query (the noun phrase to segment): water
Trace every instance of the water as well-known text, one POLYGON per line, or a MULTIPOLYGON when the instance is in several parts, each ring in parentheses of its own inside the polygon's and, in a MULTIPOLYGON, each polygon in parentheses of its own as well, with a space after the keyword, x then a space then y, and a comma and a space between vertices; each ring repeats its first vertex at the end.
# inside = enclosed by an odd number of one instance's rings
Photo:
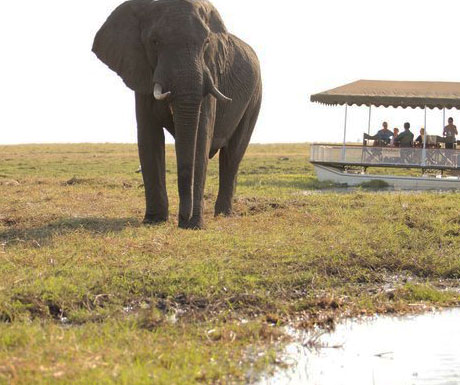
MULTIPOLYGON (((373 385, 460 385, 460 308, 438 313, 407 317, 381 317, 364 321, 347 321, 337 326, 336 331, 332 334, 325 334, 318 338, 314 347, 306 347, 304 343, 294 343, 288 347, 286 353, 287 361, 294 364, 289 370, 278 372, 274 377, 262 380, 260 385, 373 385)), ((311 340, 312 336, 306 336, 311 340)))

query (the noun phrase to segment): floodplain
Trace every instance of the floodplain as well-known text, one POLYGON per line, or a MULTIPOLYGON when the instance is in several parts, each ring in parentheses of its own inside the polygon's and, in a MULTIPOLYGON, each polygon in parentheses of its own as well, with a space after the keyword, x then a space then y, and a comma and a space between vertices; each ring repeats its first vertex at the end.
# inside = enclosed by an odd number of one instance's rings
POLYGON ((135 173, 139 164, 135 145, 56 145, 0 146, 0 384, 240 384, 257 382, 261 374, 284 366, 281 352, 291 338, 282 329, 287 326, 308 330, 318 325, 331 330, 342 318, 380 314, 410 314, 460 305, 460 193, 447 192, 412 193, 361 188, 349 190, 341 186, 318 182, 308 161, 309 145, 251 145, 241 167, 232 218, 212 217, 218 185, 217 159, 210 161, 206 193, 206 231, 184 231, 177 228, 178 195, 174 147, 167 147, 167 179, 170 202, 170 222, 149 228, 141 225, 144 209, 144 196, 141 176, 135 173))

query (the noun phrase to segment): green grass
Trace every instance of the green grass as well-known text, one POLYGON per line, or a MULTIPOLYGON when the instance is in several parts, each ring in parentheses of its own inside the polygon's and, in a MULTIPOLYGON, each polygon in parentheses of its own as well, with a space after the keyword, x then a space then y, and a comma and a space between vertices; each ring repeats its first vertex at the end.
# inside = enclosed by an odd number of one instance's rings
POLYGON ((372 181, 362 183, 360 186, 361 187, 364 189, 374 190, 378 190, 383 189, 390 187, 388 183, 384 181, 380 180, 370 180, 372 181))
POLYGON ((261 371, 271 368, 283 337, 279 326, 290 323, 300 327, 329 326, 341 315, 408 312, 427 305, 444 306, 459 305, 460 299, 454 290, 460 276, 460 193, 401 193, 343 189, 317 180, 308 161, 308 145, 251 145, 241 168, 233 218, 216 218, 212 216, 218 181, 217 160, 211 161, 206 194, 206 231, 179 231, 176 218, 178 205, 174 154, 172 146, 167 150, 167 178, 171 209, 171 222, 157 227, 142 227, 144 200, 141 177, 134 173, 139 163, 134 145, 45 145, 0 147, 0 384, 240 384, 255 379, 261 371))

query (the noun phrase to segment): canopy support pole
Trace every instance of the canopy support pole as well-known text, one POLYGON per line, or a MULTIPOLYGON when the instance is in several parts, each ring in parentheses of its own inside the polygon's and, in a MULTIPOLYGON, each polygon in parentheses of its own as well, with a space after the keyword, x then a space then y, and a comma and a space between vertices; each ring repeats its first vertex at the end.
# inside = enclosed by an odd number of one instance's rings
POLYGON ((342 161, 345 161, 346 149, 346 144, 347 126, 348 110, 348 106, 349 105, 345 104, 345 113, 344 132, 343 142, 342 153, 342 161))
POLYGON ((368 135, 370 135, 371 126, 372 110, 372 105, 370 105, 369 108, 369 115, 368 130, 368 135))
POLYGON ((446 125, 446 110, 447 109, 443 108, 443 123, 442 128, 444 133, 444 129, 446 125))
POLYGON ((428 135, 427 128, 427 108, 425 105, 424 116, 424 133, 423 142, 422 161, 422 166, 425 166, 426 164, 426 151, 427 133, 428 135))

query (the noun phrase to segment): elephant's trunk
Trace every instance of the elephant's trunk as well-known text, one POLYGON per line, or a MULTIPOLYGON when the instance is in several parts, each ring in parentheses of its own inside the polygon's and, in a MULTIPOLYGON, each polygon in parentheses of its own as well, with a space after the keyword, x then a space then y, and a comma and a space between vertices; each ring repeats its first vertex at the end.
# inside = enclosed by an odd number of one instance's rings
POLYGON ((172 107, 174 117, 176 150, 178 173, 178 184, 180 200, 179 219, 179 223, 187 222, 191 219, 193 212, 193 194, 194 178, 195 160, 198 126, 200 117, 201 103, 201 99, 189 98, 181 98, 173 102, 172 107))

